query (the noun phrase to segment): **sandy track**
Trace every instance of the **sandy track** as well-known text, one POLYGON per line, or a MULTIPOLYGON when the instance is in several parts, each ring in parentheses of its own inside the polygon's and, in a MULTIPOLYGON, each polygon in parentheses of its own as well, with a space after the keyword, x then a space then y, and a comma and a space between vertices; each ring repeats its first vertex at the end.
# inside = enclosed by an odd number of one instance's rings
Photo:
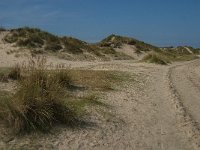
POLYGON ((199 74, 200 70, 200 60, 197 60, 192 62, 186 63, 182 65, 178 65, 171 68, 170 67, 169 73, 169 77, 171 84, 172 91, 174 94, 174 101, 175 107, 177 111, 177 117, 179 121, 180 125, 180 127, 185 133, 192 142, 193 142, 194 148, 199 149, 200 149, 200 119, 200 89, 200 78, 199 74))

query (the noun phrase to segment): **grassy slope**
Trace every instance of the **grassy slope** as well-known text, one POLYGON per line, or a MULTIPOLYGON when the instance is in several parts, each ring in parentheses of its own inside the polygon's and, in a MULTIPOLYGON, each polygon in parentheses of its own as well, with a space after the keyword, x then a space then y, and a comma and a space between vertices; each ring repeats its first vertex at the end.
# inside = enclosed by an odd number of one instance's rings
POLYGON ((158 47, 148 44, 138 40, 132 38, 126 37, 116 35, 112 34, 114 35, 111 35, 104 39, 99 43, 98 44, 103 47, 112 47, 116 48, 117 47, 121 47, 123 43, 124 44, 133 45, 138 49, 141 51, 150 51, 154 49, 158 49, 158 47))
POLYGON ((146 52, 147 54, 142 60, 142 61, 150 63, 153 63, 165 65, 171 62, 176 61, 184 61, 191 60, 197 58, 197 56, 196 55, 200 53, 199 50, 195 49, 191 47, 186 47, 188 48, 182 47, 180 46, 176 48, 172 48, 162 49, 158 47, 148 44, 138 40, 132 38, 115 35, 110 35, 99 43, 97 44, 100 45, 102 47, 106 47, 119 48, 124 44, 133 45, 136 47, 138 52, 141 53, 141 51, 146 52), (192 54, 187 50, 189 49, 192 53, 192 54))
POLYGON ((143 42, 133 38, 126 37, 115 35, 111 35, 104 39, 100 42, 96 44, 89 44, 83 41, 70 37, 59 37, 54 35, 47 32, 42 31, 39 29, 31 28, 25 27, 27 28, 23 28, 15 29, 11 30, 9 34, 5 37, 4 41, 11 43, 16 43, 17 46, 30 48, 34 54, 48 52, 60 52, 60 51, 68 53, 75 55, 82 55, 86 52, 91 54, 97 57, 104 58, 108 56, 117 59, 132 59, 132 58, 122 53, 115 52, 115 48, 120 48, 123 44, 134 45, 136 48, 136 53, 146 52, 147 53, 152 53, 156 54, 156 57, 152 57, 152 54, 149 54, 149 56, 142 59, 147 62, 153 62, 157 63, 159 61, 153 61, 152 58, 154 59, 159 57, 159 59, 165 59, 164 62, 177 61, 182 61, 189 60, 197 58, 196 55, 200 53, 198 49, 195 49, 191 47, 188 47, 193 54, 192 54, 184 47, 170 48, 162 49, 152 45, 143 42))
POLYGON ((40 30, 41 29, 32 28, 24 27, 26 28, 22 28, 10 30, 10 34, 9 34, 3 39, 7 42, 10 43, 14 43, 18 46, 22 47, 26 47, 32 50, 32 52, 36 53, 53 52, 61 52, 59 51, 65 52, 76 55, 81 55, 85 52, 92 54, 98 57, 105 57, 105 55, 108 55, 112 57, 120 57, 129 58, 124 55, 125 56, 123 56, 117 52, 112 48, 104 48, 100 47, 97 45, 93 44, 89 44, 83 41, 70 37, 59 37, 44 31, 40 30))

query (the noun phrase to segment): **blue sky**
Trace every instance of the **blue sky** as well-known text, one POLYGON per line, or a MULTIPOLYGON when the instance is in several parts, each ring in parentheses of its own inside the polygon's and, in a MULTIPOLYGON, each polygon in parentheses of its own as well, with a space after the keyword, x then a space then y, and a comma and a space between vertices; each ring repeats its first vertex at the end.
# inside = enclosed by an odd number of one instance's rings
POLYGON ((15 28, 25 26, 37 27, 58 35, 66 35, 75 37, 90 42, 94 42, 98 41, 112 33, 133 37, 158 46, 165 46, 190 45, 196 47, 200 47, 200 0, 0 0, 0 25, 9 28, 15 28))

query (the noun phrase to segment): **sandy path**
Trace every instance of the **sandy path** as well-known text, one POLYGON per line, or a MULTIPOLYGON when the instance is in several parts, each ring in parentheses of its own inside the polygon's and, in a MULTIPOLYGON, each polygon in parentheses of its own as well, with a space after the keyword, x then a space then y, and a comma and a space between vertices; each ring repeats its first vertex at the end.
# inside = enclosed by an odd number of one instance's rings
MULTIPOLYGON (((104 63, 98 63, 85 65, 85 68, 89 69, 112 70, 118 70, 125 71, 133 75, 138 82, 127 82, 125 86, 120 87, 120 89, 116 91, 105 93, 104 100, 108 103, 113 106, 114 109, 112 110, 117 118, 106 121, 100 117, 95 117, 91 119, 97 123, 98 127, 82 129, 80 130, 63 129, 59 130, 59 134, 51 134, 51 136, 37 136, 33 137, 17 138, 9 142, 9 148, 18 147, 18 148, 22 147, 26 149, 30 147, 37 149, 98 149, 113 149, 118 150, 125 149, 148 150, 189 150, 198 149, 198 135, 193 134, 196 130, 191 121, 185 122, 186 115, 181 111, 184 106, 190 104, 180 105, 181 99, 177 99, 177 92, 176 87, 178 90, 179 76, 177 80, 176 74, 184 78, 184 76, 179 69, 183 67, 183 71, 191 65, 194 66, 198 66, 199 62, 186 63, 182 65, 163 66, 148 64, 144 64, 125 62, 108 62, 104 63), (175 86, 170 86, 171 83, 175 86)), ((194 67, 194 70, 192 69, 195 73, 199 71, 198 67, 194 67)), ((198 109, 194 112, 194 116, 198 113, 198 109)), ((194 102, 194 107, 198 104, 194 102)), ((184 86, 190 85, 188 83, 184 86)))
POLYGON ((194 146, 200 149, 200 114, 200 83, 200 66, 200 60, 195 61, 176 66, 171 68, 169 72, 170 72, 171 86, 173 90, 175 98, 174 99, 175 104, 177 111, 177 116, 179 120, 180 126, 185 133, 188 137, 193 143, 194 146))
MULTIPOLYGON (((137 74, 139 76, 138 83, 129 83, 118 92, 108 93, 106 98, 112 106, 114 106, 116 111, 116 115, 124 121, 124 124, 116 123, 114 128, 110 123, 103 127, 103 130, 90 133, 90 131, 86 131, 87 135, 92 135, 92 138, 81 138, 78 140, 73 140, 77 142, 75 145, 68 142, 64 142, 65 144, 58 146, 59 149, 65 149, 68 145, 73 149, 139 149, 144 150, 148 149, 157 150, 184 150, 199 149, 198 145, 199 143, 199 137, 196 126, 191 121, 193 120, 187 120, 186 114, 181 113, 181 110, 185 108, 182 104, 178 109, 176 101, 176 86, 171 86, 172 82, 174 85, 181 84, 179 80, 175 79, 174 72, 180 76, 185 76, 180 72, 175 70, 181 67, 187 68, 188 64, 196 73, 200 70, 190 66, 198 66, 199 61, 195 61, 191 63, 177 64, 167 67, 153 65, 124 62, 119 63, 115 62, 96 64, 85 67, 90 69, 111 70, 117 70, 126 71, 133 74, 137 74), (88 142, 93 146, 87 146, 88 142), (76 147, 78 142, 80 147, 76 147)), ((198 115, 198 110, 193 114, 198 115)), ((199 93, 192 93, 198 96, 199 93)), ((191 94, 186 91, 183 93, 191 94)), ((189 85, 183 85, 187 87, 189 85)), ((189 113, 188 116, 192 116, 189 113)))

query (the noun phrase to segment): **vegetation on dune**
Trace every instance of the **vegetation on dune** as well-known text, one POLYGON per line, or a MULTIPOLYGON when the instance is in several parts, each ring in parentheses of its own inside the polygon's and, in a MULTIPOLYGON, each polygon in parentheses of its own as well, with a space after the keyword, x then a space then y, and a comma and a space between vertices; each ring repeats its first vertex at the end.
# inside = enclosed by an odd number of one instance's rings
POLYGON ((7 100, 3 102, 4 108, 0 114, 2 116, 6 115, 6 121, 11 125, 17 130, 22 132, 23 131, 29 131, 38 129, 44 131, 48 130, 57 122, 63 123, 67 123, 75 120, 76 116, 75 112, 65 104, 65 89, 63 81, 66 81, 58 77, 61 77, 56 75, 61 73, 58 70, 54 73, 48 73, 43 66, 43 61, 39 61, 38 65, 34 62, 29 64, 28 68, 21 67, 21 73, 25 74, 25 77, 18 80, 19 86, 16 92, 7 100))
POLYGON ((0 75, 9 79, 5 82, 10 82, 10 80, 16 80, 14 91, 10 92, 0 91, 0 119, 3 120, 18 133, 29 132, 37 130, 48 132, 55 124, 64 124, 71 127, 79 126, 81 122, 84 122, 84 119, 90 110, 91 106, 99 106, 98 108, 109 106, 98 100, 97 94, 92 94, 101 91, 114 90, 115 86, 128 79, 132 80, 132 76, 122 73, 114 71, 105 71, 83 70, 77 70, 67 69, 62 66, 52 70, 47 70, 45 63, 45 59, 38 58, 30 61, 28 64, 19 65, 14 68, 4 68, 0 69, 0 75), (87 92, 82 96, 76 95, 77 90, 83 92, 87 92))
POLYGON ((86 105, 91 104, 96 104, 100 105, 101 104, 93 95, 94 101, 93 101, 92 97, 79 98, 78 100, 73 98, 68 95, 72 80, 69 75, 68 70, 59 68, 51 71, 46 69, 44 59, 39 59, 36 61, 30 61, 28 65, 20 66, 20 70, 18 67, 15 69, 11 69, 13 79, 18 79, 17 89, 13 94, 9 94, 6 96, 0 96, 0 118, 5 121, 18 132, 27 132, 35 130, 48 131, 53 126, 58 123, 66 124, 71 126, 75 126, 81 120, 81 116, 85 113, 80 110, 84 110, 86 105), (20 71, 21 78, 18 77, 20 71))
POLYGON ((115 35, 110 35, 99 43, 100 46, 105 47, 120 48, 123 44, 134 45, 136 48, 136 53, 141 54, 143 50, 143 52, 150 52, 150 54, 146 55, 143 59, 143 61, 147 62, 151 62, 161 64, 167 64, 171 61, 183 61, 195 59, 198 57, 196 55, 200 53, 200 51, 191 47, 185 46, 186 47, 180 46, 176 48, 171 47, 165 48, 159 48, 155 46, 148 44, 145 43, 141 41, 131 38, 115 35))
POLYGON ((31 49, 31 52, 35 54, 40 54, 45 52, 58 52, 60 51, 77 55, 85 53, 89 53, 97 56, 98 57, 105 57, 105 55, 109 55, 113 56, 117 58, 120 57, 127 58, 131 59, 129 57, 125 57, 125 55, 119 54, 114 49, 110 47, 104 48, 99 46, 95 44, 89 44, 83 41, 70 37, 59 37, 49 33, 36 28, 32 28, 27 27, 23 28, 15 29, 10 30, 10 32, 4 39, 6 42, 11 43, 15 43, 17 46, 24 47, 31 49))
POLYGON ((8 82, 8 80, 19 80, 21 77, 20 70, 21 70, 19 66, 17 65, 13 68, 1 68, 0 71, 0 82, 8 82))
MULTIPOLYGON (((53 44, 52 45, 59 42, 59 38, 58 37, 51 34, 47 32, 41 31, 40 29, 34 28, 25 27, 25 28, 12 29, 8 35, 4 38, 5 41, 9 43, 16 43, 17 45, 18 46, 32 48, 42 48, 43 46, 47 46, 52 47, 48 45, 51 44, 53 44)), ((50 50, 52 50, 51 48, 50 50)))
POLYGON ((166 56, 169 60, 174 61, 187 61, 199 58, 197 55, 199 54, 199 53, 198 49, 195 49, 191 47, 188 47, 184 46, 186 47, 178 46, 180 47, 172 48, 168 48, 161 51, 162 54, 166 56))
POLYGON ((183 52, 176 52, 176 50, 173 50, 173 52, 170 50, 158 50, 156 51, 155 51, 151 53, 150 53, 143 58, 142 61, 152 63, 161 64, 165 65, 171 63, 169 62, 182 61, 188 61, 193 60, 199 58, 196 54, 198 53, 191 53, 193 54, 189 53, 190 54, 183 52))
POLYGON ((164 65, 166 65, 171 62, 167 59, 167 57, 158 53, 149 53, 149 54, 145 56, 142 60, 143 61, 151 63, 159 64, 164 65))
POLYGON ((166 51, 176 55, 186 55, 197 54, 200 52, 198 50, 192 47, 186 46, 179 46, 175 48, 168 48, 164 50, 166 51))
POLYGON ((96 44, 90 44, 80 40, 70 37, 59 37, 39 29, 26 27, 22 28, 10 30, 10 33, 3 39, 9 43, 14 43, 18 46, 22 47, 26 47, 30 49, 32 54, 36 55, 37 54, 41 54, 47 52, 61 52, 62 55, 67 54, 66 56, 70 56, 70 54, 76 55, 78 56, 82 55, 84 58, 87 54, 89 57, 93 56, 94 58, 98 57, 102 59, 110 58, 119 59, 133 59, 132 57, 128 56, 124 53, 120 53, 115 50, 115 48, 121 48, 125 44, 131 45, 136 48, 135 52, 138 54, 141 54, 145 52, 153 52, 158 53, 167 57, 172 61, 176 60, 180 60, 185 57, 189 55, 195 55, 200 53, 198 49, 195 49, 191 47, 179 47, 175 48, 171 47, 165 48, 159 48, 157 47, 132 38, 120 36, 112 34, 100 42, 96 44))
POLYGON ((149 44, 147 44, 143 42, 132 38, 120 36, 112 34, 112 35, 109 36, 100 42, 99 45, 103 47, 108 47, 119 48, 124 44, 133 45, 138 49, 141 51, 150 51, 154 49, 158 49, 158 48, 149 44))
POLYGON ((87 44, 84 42, 74 38, 70 37, 65 37, 61 38, 61 40, 64 46, 64 51, 66 51, 70 52, 74 54, 81 53, 83 53, 83 49, 87 47, 87 44))

